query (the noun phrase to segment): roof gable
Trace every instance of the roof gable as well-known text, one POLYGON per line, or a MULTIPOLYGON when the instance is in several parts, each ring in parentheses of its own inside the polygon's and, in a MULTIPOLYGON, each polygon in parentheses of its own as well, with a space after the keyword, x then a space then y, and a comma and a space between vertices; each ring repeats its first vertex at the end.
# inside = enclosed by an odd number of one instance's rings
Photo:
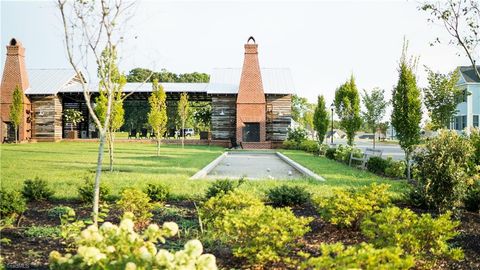
MULTIPOLYGON (((459 68, 462 76, 460 76, 464 79, 464 83, 480 83, 480 79, 477 75, 473 67, 471 66, 461 66, 459 68)), ((477 69, 480 70, 480 66, 477 66, 477 69)))

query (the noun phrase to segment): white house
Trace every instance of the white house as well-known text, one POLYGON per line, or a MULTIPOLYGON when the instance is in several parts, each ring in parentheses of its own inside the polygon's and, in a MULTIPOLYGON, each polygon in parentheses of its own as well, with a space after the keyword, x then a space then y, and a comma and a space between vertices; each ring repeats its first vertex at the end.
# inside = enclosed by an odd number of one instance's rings
MULTIPOLYGON (((451 123, 450 128, 458 131, 461 131, 467 128, 479 127, 480 115, 480 78, 476 75, 475 71, 472 66, 463 66, 459 67, 460 71, 460 78, 458 84, 459 87, 464 90, 463 94, 461 98, 461 102, 457 106, 457 112, 453 119, 451 123)), ((476 68, 480 70, 480 65, 476 68)))

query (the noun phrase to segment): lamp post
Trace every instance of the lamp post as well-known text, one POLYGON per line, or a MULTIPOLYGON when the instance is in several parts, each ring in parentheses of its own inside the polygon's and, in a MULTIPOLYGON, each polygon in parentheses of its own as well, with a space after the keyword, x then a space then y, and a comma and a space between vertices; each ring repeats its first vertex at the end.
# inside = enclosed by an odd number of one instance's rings
POLYGON ((334 104, 333 101, 330 107, 331 111, 331 144, 333 144, 333 118, 334 108, 334 104))

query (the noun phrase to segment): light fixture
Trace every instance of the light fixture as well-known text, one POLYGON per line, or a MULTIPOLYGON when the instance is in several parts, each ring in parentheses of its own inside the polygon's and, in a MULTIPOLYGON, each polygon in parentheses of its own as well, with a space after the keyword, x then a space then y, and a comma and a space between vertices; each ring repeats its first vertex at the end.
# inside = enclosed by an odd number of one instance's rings
POLYGON ((225 114, 223 110, 224 109, 222 109, 219 115, 222 116, 226 115, 225 114))

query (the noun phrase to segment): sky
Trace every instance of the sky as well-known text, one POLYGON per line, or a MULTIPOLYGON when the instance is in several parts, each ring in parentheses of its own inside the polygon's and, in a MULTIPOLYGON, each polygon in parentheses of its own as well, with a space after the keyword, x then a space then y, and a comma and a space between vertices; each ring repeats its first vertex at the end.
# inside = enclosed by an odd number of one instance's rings
MULTIPOLYGON (((242 67, 244 46, 249 36, 254 36, 259 47, 259 60, 262 67, 286 67, 291 69, 296 93, 314 102, 318 95, 325 95, 328 105, 332 101, 336 89, 353 74, 359 89, 369 91, 374 87, 385 88, 387 99, 398 78, 397 69, 404 38, 409 39, 409 54, 419 57, 418 82, 421 87, 426 85, 425 65, 436 71, 448 72, 460 65, 469 65, 468 59, 462 55, 458 57, 459 50, 453 46, 443 45, 429 46, 436 37, 447 37, 442 26, 429 23, 427 14, 418 10, 419 1, 285 1, 279 2, 225 1, 219 2, 197 1, 138 1, 133 11, 134 15, 128 22, 120 52, 120 68, 124 73, 138 66, 158 70, 164 68, 175 73, 196 72, 210 73, 213 68, 230 67, 242 67)), ((26 49, 26 68, 70 68, 66 56, 59 13, 53 1, 0 1, 2 70, 6 51, 5 46, 13 36, 22 43, 26 49)))

